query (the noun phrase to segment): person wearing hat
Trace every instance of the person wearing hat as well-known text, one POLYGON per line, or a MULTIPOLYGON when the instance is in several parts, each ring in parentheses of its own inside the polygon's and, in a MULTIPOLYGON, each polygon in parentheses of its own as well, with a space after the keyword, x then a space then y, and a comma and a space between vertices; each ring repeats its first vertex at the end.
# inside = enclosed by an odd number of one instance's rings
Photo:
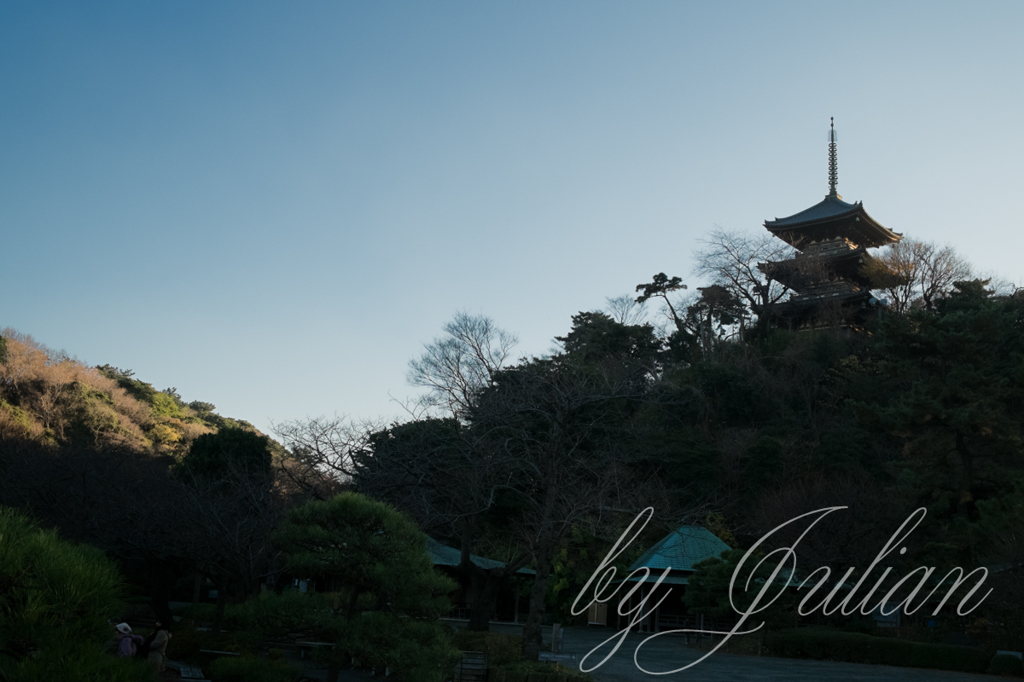
POLYGON ((142 637, 132 634, 131 626, 123 622, 115 626, 118 633, 118 641, 117 656, 125 658, 130 658, 135 655, 138 646, 144 641, 142 637))

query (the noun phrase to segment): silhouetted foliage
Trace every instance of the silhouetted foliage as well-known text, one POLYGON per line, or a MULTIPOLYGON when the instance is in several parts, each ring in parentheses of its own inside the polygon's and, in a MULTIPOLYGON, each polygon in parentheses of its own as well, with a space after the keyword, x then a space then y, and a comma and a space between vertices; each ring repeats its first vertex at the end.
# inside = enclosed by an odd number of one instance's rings
POLYGON ((200 436, 195 440, 178 468, 178 475, 184 477, 199 477, 209 479, 220 478, 233 471, 269 480, 271 476, 272 459, 269 438, 250 431, 236 428, 224 428, 217 432, 200 436))

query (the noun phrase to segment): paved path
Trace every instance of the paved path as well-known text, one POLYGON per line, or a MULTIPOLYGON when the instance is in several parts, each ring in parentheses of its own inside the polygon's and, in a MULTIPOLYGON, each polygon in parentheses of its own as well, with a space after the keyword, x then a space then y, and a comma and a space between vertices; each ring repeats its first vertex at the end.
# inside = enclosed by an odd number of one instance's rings
MULTIPOLYGON (((999 679, 986 675, 886 666, 716 653, 690 669, 669 675, 650 676, 639 671, 633 663, 634 652, 645 637, 632 633, 608 662, 591 673, 598 682, 644 682, 693 680, 699 682, 853 682, 990 682, 999 679)), ((653 671, 665 671, 677 669, 701 657, 705 652, 685 646, 679 637, 665 636, 656 638, 641 649, 639 659, 644 668, 653 671)), ((564 637, 564 650, 582 656, 615 632, 610 628, 567 628, 564 637)), ((601 656, 594 656, 588 663, 599 661, 601 656)), ((602 655, 610 649, 602 649, 602 655)))

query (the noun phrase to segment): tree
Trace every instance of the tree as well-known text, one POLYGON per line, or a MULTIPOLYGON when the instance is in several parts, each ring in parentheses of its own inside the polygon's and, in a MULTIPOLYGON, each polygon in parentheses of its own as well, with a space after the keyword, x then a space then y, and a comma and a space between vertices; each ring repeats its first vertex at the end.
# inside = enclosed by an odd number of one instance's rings
POLYGON ((406 380, 413 386, 427 388, 428 392, 424 398, 424 405, 429 408, 443 408, 447 414, 460 416, 469 408, 475 392, 490 384, 492 376, 507 364, 517 339, 514 335, 497 327, 490 318, 459 312, 443 329, 445 335, 426 345, 422 357, 410 361, 406 380))
POLYGON ((111 633, 106 621, 119 612, 122 580, 115 566, 96 548, 70 543, 58 537, 56 532, 41 530, 27 518, 9 509, 0 508, 0 541, 4 547, 0 554, 0 680, 76 679, 88 682, 142 680, 155 679, 155 672, 147 665, 116 659, 108 654, 111 633))
MULTIPOLYGON (((461 312, 443 327, 444 335, 425 346, 424 354, 410 362, 407 377, 411 385, 429 389, 420 403, 431 417, 389 427, 378 421, 355 423, 343 417, 322 417, 278 425, 275 430, 290 451, 281 464, 284 475, 316 499, 326 499, 355 480, 360 490, 399 506, 432 532, 465 538, 463 569, 468 589, 475 595, 484 589, 496 589, 470 560, 475 515, 481 511, 480 496, 487 497, 487 482, 479 474, 479 467, 470 465, 472 446, 458 426, 470 407, 477 392, 490 385, 493 375, 504 367, 517 340, 514 335, 501 329, 489 318, 461 312), (452 473, 476 472, 467 488, 455 482, 470 480, 452 473), (427 490, 446 491, 438 496, 423 493, 427 490)), ((471 627, 486 629, 490 613, 482 610, 471 619, 471 627)), ((473 602, 483 610, 486 598, 473 602)))
POLYGON ((192 444, 178 469, 178 475, 185 477, 202 477, 208 479, 220 478, 229 472, 235 472, 269 481, 271 477, 272 463, 269 439, 252 431, 236 428, 225 428, 216 432, 199 436, 192 444))
POLYGON ((434 569, 426 549, 426 536, 409 519, 388 505, 354 493, 342 493, 326 501, 313 501, 289 511, 284 524, 275 535, 275 542, 286 553, 288 570, 293 574, 317 578, 334 595, 329 610, 322 604, 304 617, 306 626, 319 629, 319 636, 329 636, 338 644, 327 679, 336 681, 339 664, 349 655, 368 663, 389 668, 405 679, 440 682, 450 670, 453 651, 437 619, 452 607, 447 595, 457 586, 434 569))
POLYGON ((426 530, 437 537, 452 538, 460 550, 459 574, 470 609, 468 630, 488 631, 496 595, 509 578, 529 561, 530 555, 517 549, 504 566, 487 568, 477 565, 471 558, 487 540, 486 546, 515 545, 506 527, 503 491, 508 482, 509 471, 504 459, 493 455, 479 433, 454 418, 441 419, 421 419, 374 432, 368 439, 368 447, 356 457, 356 481, 359 491, 393 504, 411 516, 426 530))
POLYGON ((357 422, 336 415, 332 417, 323 416, 275 425, 275 432, 287 449, 280 463, 280 469, 283 475, 305 493, 315 499, 326 500, 352 484, 352 478, 355 473, 355 457, 366 450, 370 435, 384 428, 383 423, 371 421, 357 422))
POLYGON ((531 660, 538 658, 542 618, 552 569, 563 539, 575 526, 601 537, 620 515, 633 516, 649 500, 658 497, 659 483, 655 478, 629 466, 637 456, 630 438, 623 436, 631 413, 644 393, 642 384, 625 377, 594 370, 595 366, 568 352, 549 359, 532 359, 496 375, 493 386, 480 393, 469 417, 470 426, 482 435, 481 448, 506 471, 503 488, 508 512, 506 524, 529 554, 536 571, 529 599, 529 612, 523 632, 524 655, 531 660))
POLYGON ((652 298, 661 298, 664 302, 666 312, 669 318, 674 324, 677 330, 682 330, 686 325, 670 299, 669 294, 678 291, 688 289, 679 277, 674 276, 670 278, 664 273, 657 273, 650 283, 637 285, 636 292, 643 292, 636 299, 636 303, 643 304, 652 298))
POLYGON ((920 305, 929 311, 934 310, 937 302, 953 293, 955 282, 969 280, 973 277, 971 265, 950 246, 939 246, 933 243, 909 239, 904 239, 887 248, 878 259, 879 263, 898 275, 898 280, 884 288, 892 311, 903 314, 909 311, 912 305, 920 305))
POLYGON ((659 371, 660 359, 663 343, 649 324, 632 325, 618 322, 602 312, 580 312, 572 317, 573 327, 565 337, 555 337, 561 343, 566 356, 604 375, 612 382, 627 379, 643 383, 653 380, 659 371))
POLYGON ((1000 624, 1002 632, 997 632, 996 648, 1019 646, 1024 638, 1024 477, 1018 473, 1009 477, 1013 489, 1001 497, 978 502, 981 519, 979 525, 986 552, 988 565, 1000 565, 1006 568, 992 573, 993 593, 990 598, 990 606, 994 608, 996 617, 994 621, 1000 624))
POLYGON ((527 654, 536 658, 539 630, 550 567, 561 541, 572 527, 584 527, 601 536, 610 529, 604 522, 639 506, 641 481, 648 483, 647 494, 655 497, 660 486, 628 468, 634 449, 625 424, 657 374, 660 342, 649 325, 621 325, 602 313, 579 313, 568 336, 560 338, 564 352, 552 358, 527 360, 492 375, 489 385, 475 391, 464 418, 422 420, 394 426, 374 435, 365 454, 360 457, 356 480, 360 490, 394 503, 435 533, 456 539, 463 555, 459 569, 472 604, 470 628, 487 630, 493 595, 506 579, 529 561, 537 567, 526 633, 527 654), (506 547, 508 560, 502 568, 481 569, 469 557, 484 540, 491 547, 506 547))
POLYGON ((624 325, 639 325, 644 323, 646 318, 646 311, 643 303, 638 303, 635 297, 629 294, 616 297, 607 297, 604 312, 617 322, 624 325))
POLYGON ((880 364, 892 381, 894 390, 878 397, 868 413, 877 415, 884 425, 905 435, 905 451, 943 462, 953 452, 961 462, 956 504, 972 509, 979 475, 986 489, 999 488, 997 471, 982 475, 977 466, 980 459, 1020 463, 1021 433, 1020 406, 1024 400, 1024 386, 1017 362, 1024 353, 1024 302, 1017 298, 995 299, 982 280, 955 282, 951 294, 934 302, 935 312, 919 309, 906 316, 893 316, 885 321, 879 341, 880 364))
MULTIPOLYGON (((689 612, 709 615, 715 618, 733 618, 739 612, 749 609, 755 595, 763 588, 764 582, 770 578, 776 566, 772 563, 760 564, 764 556, 760 551, 748 558, 744 566, 747 570, 738 576, 735 584, 730 584, 745 553, 741 548, 723 551, 720 557, 711 557, 694 564, 694 572, 690 577, 681 599, 689 612), (754 566, 759 566, 758 571, 750 572, 754 566)), ((767 599, 778 598, 767 611, 758 614, 758 620, 763 620, 766 626, 759 634, 762 644, 765 640, 766 630, 794 626, 796 620, 795 599, 783 585, 788 581, 781 574, 766 594, 767 599)))
POLYGON ((783 261, 793 255, 793 248, 771 235, 762 233, 756 236, 715 228, 703 242, 706 247, 693 256, 696 264, 695 274, 708 277, 712 283, 724 288, 736 299, 742 302, 766 329, 773 307, 789 293, 789 288, 773 278, 757 266, 762 263, 783 261))
POLYGON ((246 430, 226 427, 215 433, 201 436, 194 441, 188 453, 174 472, 179 485, 175 490, 178 503, 172 518, 193 525, 187 536, 174 538, 167 544, 178 556, 187 557, 198 572, 213 580, 219 587, 214 629, 219 630, 229 595, 240 600, 257 591, 259 582, 272 573, 273 552, 268 535, 279 519, 281 502, 273 493, 273 469, 268 437, 246 430))
MULTIPOLYGON (((687 306, 683 330, 677 332, 676 339, 669 339, 672 345, 689 345, 698 348, 705 357, 727 338, 727 329, 741 324, 747 312, 742 301, 731 290, 719 285, 698 288, 699 296, 687 306)), ((686 354, 692 360, 693 352, 686 354)))

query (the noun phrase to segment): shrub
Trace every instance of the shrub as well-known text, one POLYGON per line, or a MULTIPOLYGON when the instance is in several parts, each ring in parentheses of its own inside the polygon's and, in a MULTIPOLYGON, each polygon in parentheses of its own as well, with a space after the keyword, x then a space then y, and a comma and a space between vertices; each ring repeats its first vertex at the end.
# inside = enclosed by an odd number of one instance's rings
POLYGON ((973 672, 984 672, 989 664, 989 657, 983 650, 972 647, 923 643, 891 638, 813 628, 794 629, 767 634, 767 645, 773 654, 780 656, 831 660, 973 672))
POLYGON ((521 660, 509 663, 497 668, 490 668, 488 678, 490 682, 592 682, 593 678, 591 675, 554 663, 521 660))
POLYGON ((257 631, 265 638, 275 638, 284 636, 295 631, 309 614, 309 610, 327 610, 330 605, 326 603, 324 595, 320 593, 309 594, 289 589, 279 594, 265 592, 241 604, 229 605, 226 609, 226 622, 257 631))
POLYGON ((461 630, 454 636, 454 644, 461 651, 478 651, 486 653, 488 665, 499 667, 507 663, 522 659, 522 636, 518 635, 461 630))
MULTIPOLYGON (((354 493, 345 493, 323 502, 312 502, 289 511, 286 522, 275 535, 275 543, 286 552, 290 574, 314 576, 341 588, 340 592, 275 597, 251 602, 249 614, 254 622, 271 611, 265 608, 273 602, 282 603, 287 620, 296 617, 294 626, 336 646, 334 650, 317 652, 328 665, 330 674, 353 655, 365 665, 390 668, 399 678, 419 682, 442 682, 458 655, 447 632, 436 620, 452 606, 447 595, 457 586, 434 569, 426 550, 426 537, 412 521, 388 505, 354 493)), ((255 627, 268 628, 266 623, 253 622, 255 627)))
POLYGON ((0 680, 80 680, 84 682, 123 682, 155 679, 155 669, 111 656, 106 652, 111 643, 111 632, 106 621, 109 616, 119 612, 122 581, 115 567, 98 549, 61 540, 55 532, 41 530, 25 517, 9 509, 0 508, 0 538, 3 544, 0 554, 0 665, 0 680))
POLYGON ((116 657, 104 650, 89 646, 69 646, 63 647, 59 655, 45 655, 23 662, 14 676, 0 679, 21 680, 73 680, 77 682, 157 682, 157 668, 143 659, 125 659, 116 657))
POLYGON ((193 627, 179 625, 172 633, 172 637, 168 645, 167 654, 170 658, 198 664, 203 658, 201 650, 216 650, 242 653, 251 649, 240 645, 231 633, 215 633, 208 631, 198 631, 193 627))
POLYGON ((185 618, 193 620, 198 623, 205 622, 211 622, 214 620, 216 607, 214 604, 199 603, 186 606, 176 610, 176 611, 185 618))
POLYGON ((987 672, 998 675, 1021 675, 1024 671, 1021 659, 1013 655, 1003 654, 996 654, 991 660, 987 672))

